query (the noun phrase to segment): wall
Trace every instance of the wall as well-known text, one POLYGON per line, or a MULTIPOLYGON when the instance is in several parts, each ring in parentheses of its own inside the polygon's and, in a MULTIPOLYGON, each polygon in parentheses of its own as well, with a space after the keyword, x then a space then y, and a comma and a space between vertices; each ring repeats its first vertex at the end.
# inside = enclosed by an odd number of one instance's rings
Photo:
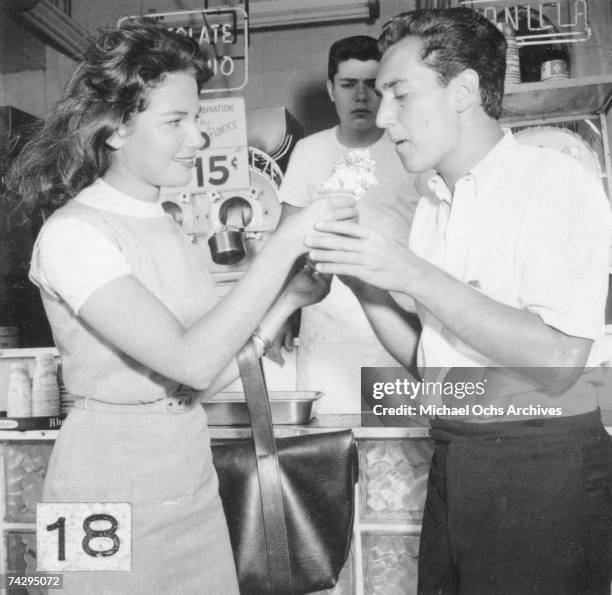
POLYGON ((0 106, 8 105, 17 107, 21 110, 40 118, 44 116, 59 97, 68 80, 75 65, 74 61, 47 46, 46 51, 46 69, 30 70, 12 73, 7 73, 0 76, 0 106))
POLYGON ((394 15, 414 7, 413 0, 381 0, 381 16, 374 24, 358 23, 347 23, 262 32, 254 32, 251 37, 249 81, 245 95, 247 107, 254 108, 275 105, 284 105, 301 122, 306 134, 328 127, 336 122, 335 112, 326 92, 325 83, 327 79, 327 56, 329 47, 335 40, 352 35, 362 34, 378 37, 383 24, 394 15))

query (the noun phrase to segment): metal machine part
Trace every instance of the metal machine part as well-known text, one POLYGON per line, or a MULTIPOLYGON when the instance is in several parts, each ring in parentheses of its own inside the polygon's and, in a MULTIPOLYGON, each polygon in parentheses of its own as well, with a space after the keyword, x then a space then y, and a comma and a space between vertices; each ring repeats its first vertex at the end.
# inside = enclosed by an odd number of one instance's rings
POLYGON ((303 137, 304 132, 302 127, 295 117, 284 107, 268 107, 264 108, 256 108, 247 110, 247 133, 249 145, 258 149, 271 156, 284 173, 288 164, 290 155, 297 141, 303 137))
POLYGON ((250 184, 248 188, 227 190, 193 191, 162 189, 160 202, 165 211, 181 225, 194 244, 204 263, 217 284, 228 284, 238 279, 246 269, 269 234, 273 232, 279 221, 281 209, 278 193, 283 174, 272 157, 257 148, 249 147, 249 164, 250 184))
POLYGON ((515 133, 515 138, 522 144, 556 149, 581 162, 599 183, 603 186, 603 173, 599 158, 595 150, 581 135, 561 126, 537 126, 525 128, 515 133))

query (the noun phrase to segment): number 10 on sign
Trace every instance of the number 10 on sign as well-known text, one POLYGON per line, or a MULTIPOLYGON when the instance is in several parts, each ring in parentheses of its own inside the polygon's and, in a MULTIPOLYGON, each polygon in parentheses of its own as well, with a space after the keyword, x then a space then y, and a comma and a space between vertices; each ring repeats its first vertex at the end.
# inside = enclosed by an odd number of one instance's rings
POLYGON ((36 510, 37 571, 106 571, 131 570, 131 505, 127 503, 39 503, 36 510))

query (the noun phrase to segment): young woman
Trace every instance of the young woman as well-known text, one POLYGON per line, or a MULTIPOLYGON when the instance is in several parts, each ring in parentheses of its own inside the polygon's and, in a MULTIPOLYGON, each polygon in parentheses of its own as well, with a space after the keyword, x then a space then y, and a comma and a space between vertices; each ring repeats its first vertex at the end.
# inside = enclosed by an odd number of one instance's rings
POLYGON ((356 214, 350 200, 319 201, 286 221, 262 248, 253 264, 225 299, 216 304, 210 278, 177 225, 163 213, 157 201, 160 188, 187 184, 202 139, 197 125, 199 86, 208 75, 196 43, 148 21, 128 23, 100 35, 93 43, 40 134, 24 149, 8 177, 13 190, 32 206, 58 208, 41 229, 32 258, 30 278, 39 286, 63 365, 63 379, 76 401, 57 438, 45 482, 43 500, 61 502, 129 502, 132 506, 132 572, 66 572, 63 593, 94 594, 232 594, 238 592, 233 560, 211 455, 205 414, 197 400, 175 396, 181 384, 199 390, 205 400, 238 376, 234 355, 253 335, 259 354, 291 311, 322 298, 326 289, 323 281, 303 273, 286 282, 295 259, 304 251, 303 240, 318 220, 351 218, 356 214))

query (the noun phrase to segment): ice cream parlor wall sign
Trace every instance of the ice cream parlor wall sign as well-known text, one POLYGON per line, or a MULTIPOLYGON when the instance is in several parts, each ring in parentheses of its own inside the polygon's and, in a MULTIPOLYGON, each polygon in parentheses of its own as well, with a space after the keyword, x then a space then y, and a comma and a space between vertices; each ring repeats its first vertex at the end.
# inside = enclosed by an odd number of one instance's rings
MULTIPOLYGON (((208 58, 208 65, 213 75, 202 90, 201 94, 217 93, 221 91, 238 91, 246 86, 248 78, 248 15, 241 7, 218 7, 198 10, 188 10, 159 13, 147 13, 146 18, 155 20, 171 30, 196 39, 208 58)), ((120 22, 129 19, 138 19, 141 15, 121 17, 120 22)))
POLYGON ((534 45, 563 42, 568 43, 586 41, 591 38, 592 32, 588 18, 588 0, 561 0, 550 2, 513 2, 506 0, 460 0, 459 5, 476 10, 495 23, 509 23, 517 33, 516 40, 518 45, 534 45))

